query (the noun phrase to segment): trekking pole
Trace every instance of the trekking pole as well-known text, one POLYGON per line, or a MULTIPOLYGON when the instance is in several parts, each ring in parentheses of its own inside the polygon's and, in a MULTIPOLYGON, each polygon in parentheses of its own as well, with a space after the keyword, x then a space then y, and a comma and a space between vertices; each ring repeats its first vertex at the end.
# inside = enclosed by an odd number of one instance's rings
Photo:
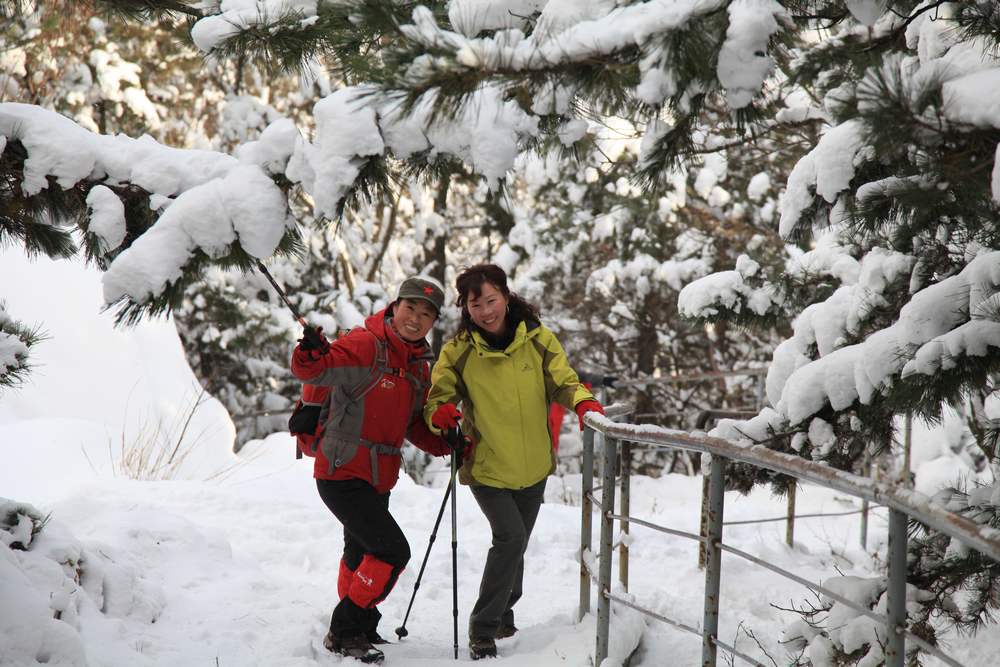
MULTIPOLYGON (((266 268, 261 259, 256 259, 256 266, 272 286, 281 299, 290 310, 298 323, 303 327, 304 331, 311 329, 304 318, 290 301, 284 291, 266 268)), ((303 457, 302 450, 296 444, 296 459, 300 459, 303 457)))
POLYGON ((457 426, 450 434, 452 438, 451 473, 450 485, 452 489, 451 500, 452 550, 453 610, 454 652, 454 659, 458 660, 458 599, 457 576, 457 510, 456 499, 457 493, 455 489, 458 458, 461 456, 463 440, 461 428, 457 426))
POLYGON ((432 546, 436 538, 436 534, 444 512, 449 497, 452 493, 454 487, 449 483, 431 533, 427 548, 416 581, 414 588, 402 625, 394 630, 400 640, 408 635, 408 631, 405 627, 413 605, 417 591, 419 588, 432 546))
POLYGON ((290 301, 283 290, 268 271, 262 261, 257 258, 256 263, 258 269, 273 287, 281 299, 290 310, 298 323, 304 327, 308 326, 304 318, 290 301))

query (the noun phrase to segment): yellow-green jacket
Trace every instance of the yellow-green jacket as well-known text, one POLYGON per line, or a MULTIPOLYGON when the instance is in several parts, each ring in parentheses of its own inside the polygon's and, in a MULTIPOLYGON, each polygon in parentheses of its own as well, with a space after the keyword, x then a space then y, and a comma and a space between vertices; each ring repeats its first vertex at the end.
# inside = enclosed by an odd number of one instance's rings
POLYGON ((534 485, 555 470, 555 462, 547 416, 550 403, 557 402, 571 410, 580 402, 593 398, 570 366, 562 347, 551 331, 542 324, 529 320, 518 325, 513 341, 502 351, 490 348, 477 331, 470 335, 464 331, 445 344, 432 371, 432 384, 424 411, 425 419, 434 431, 439 431, 430 424, 431 415, 444 403, 461 404, 463 432, 471 436, 475 445, 473 456, 465 462, 459 475, 461 483, 518 489, 534 485))

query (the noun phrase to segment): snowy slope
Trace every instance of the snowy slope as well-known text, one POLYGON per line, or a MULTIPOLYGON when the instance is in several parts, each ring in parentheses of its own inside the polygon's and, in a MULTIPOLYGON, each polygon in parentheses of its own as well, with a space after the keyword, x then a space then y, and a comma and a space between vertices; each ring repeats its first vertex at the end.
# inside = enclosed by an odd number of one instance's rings
MULTIPOLYGON (((15 598, 0 594, 0 641, 14 664, 34 664, 29 658, 62 652, 70 664, 120 665, 185 665, 214 663, 236 665, 306 665, 339 663, 319 645, 335 599, 337 568, 343 541, 339 526, 318 499, 308 462, 294 460, 291 438, 278 434, 265 441, 255 441, 240 452, 249 461, 223 482, 96 480, 77 486, 56 502, 41 507, 54 517, 28 552, 5 550, 10 561, 0 580, 25 577, 33 584, 15 598), (69 592, 67 623, 73 630, 26 641, 8 610, 32 608, 40 625, 51 611, 50 592, 69 592), (63 577, 42 576, 42 570, 57 570, 50 555, 81 552, 83 575, 79 587, 63 577)), ((517 618, 523 632, 500 644, 511 664, 587 664, 593 648, 593 620, 574 624, 578 509, 561 505, 548 505, 527 558, 534 564, 526 578, 527 597, 517 618)), ((450 526, 445 518, 407 627, 411 635, 402 643, 385 649, 391 665, 418 665, 452 663, 450 526)), ((401 621, 442 495, 441 490, 418 486, 405 476, 395 491, 392 504, 417 559, 403 575, 383 609, 382 633, 390 637, 401 621)), ((465 487, 458 496, 461 658, 466 659, 467 618, 489 540, 488 526, 465 487)), ((637 638, 641 621, 631 620, 616 628, 637 638)), ((0 488, 7 489, 8 473, 0 475, 0 488)))
POLYGON ((111 450, 119 453, 123 442, 127 446, 147 443, 178 448, 173 467, 182 478, 205 478, 225 470, 237 460, 230 452, 234 438, 234 428, 222 404, 200 393, 200 386, 187 364, 173 323, 167 320, 146 321, 131 329, 115 329, 111 312, 104 313, 100 271, 85 268, 80 260, 27 259, 20 247, 0 251, 0 286, 17 285, 17 289, 0 292, 10 312, 28 325, 39 325, 48 338, 33 349, 30 360, 34 367, 23 387, 0 393, 0 449, 6 457, 12 448, 31 447, 39 457, 29 460, 25 476, 2 486, 2 494, 15 496, 23 490, 41 491, 27 478, 43 472, 47 483, 42 496, 33 499, 46 503, 69 485, 113 469, 111 450), (184 430, 193 404, 201 402, 184 430))
MULTIPOLYGON (((342 542, 339 526, 317 499, 307 463, 294 461, 290 438, 281 434, 249 444, 241 453, 249 461, 222 482, 142 482, 108 479, 83 483, 43 509, 54 517, 30 552, 1 550, 0 581, 8 591, 12 577, 29 581, 14 597, 0 593, 0 641, 11 664, 36 664, 29 659, 40 646, 55 656, 63 649, 67 664, 139 665, 299 665, 353 664, 325 653, 320 644, 335 597, 337 568, 342 542), (35 610, 33 620, 42 625, 56 603, 73 611, 52 624, 65 630, 28 645, 11 619, 25 620, 25 610, 35 610), (81 551, 83 582, 74 587, 51 557, 81 551)), ((562 503, 573 498, 579 477, 553 478, 529 549, 524 598, 517 611, 520 634, 499 643, 502 665, 590 665, 594 618, 574 624, 577 601, 579 508, 562 503)), ((835 566, 847 574, 870 577, 876 562, 857 547, 857 516, 798 522, 796 550, 783 547, 781 523, 728 527, 726 537, 736 545, 815 580, 835 575, 835 566)), ((736 559, 724 558, 722 636, 753 656, 763 657, 738 626, 752 630, 772 655, 782 660, 781 633, 795 619, 769 605, 800 604, 810 596, 797 586, 736 559)), ((634 528, 630 589, 638 603, 694 626, 700 625, 702 573, 697 570, 694 544, 634 528)), ((445 516, 408 624, 409 638, 387 647, 388 664, 408 667, 452 664, 450 524, 445 516)), ((393 493, 392 507, 410 542, 415 558, 384 605, 381 631, 389 637, 402 620, 442 495, 441 488, 419 487, 404 476, 393 493)), ((640 478, 633 480, 633 512, 638 516, 688 530, 695 529, 700 479, 670 476, 659 479, 640 478)), ((489 540, 488 526, 466 488, 460 488, 458 535, 460 660, 467 661, 463 637, 489 540)), ((618 648, 640 630, 645 636, 632 665, 694 665, 700 662, 700 640, 651 621, 648 627, 629 613, 612 623, 618 648)), ((747 498, 731 495, 727 500, 727 520, 780 516, 782 503, 759 491, 747 498)), ((947 643, 966 664, 987 666, 1000 645, 995 634, 985 633, 969 646, 947 643)), ((855 503, 823 490, 807 488, 800 493, 799 512, 844 511, 855 503)), ((884 552, 884 511, 876 511, 869 545, 884 552)), ((0 473, 0 488, 8 488, 9 473, 0 473)))

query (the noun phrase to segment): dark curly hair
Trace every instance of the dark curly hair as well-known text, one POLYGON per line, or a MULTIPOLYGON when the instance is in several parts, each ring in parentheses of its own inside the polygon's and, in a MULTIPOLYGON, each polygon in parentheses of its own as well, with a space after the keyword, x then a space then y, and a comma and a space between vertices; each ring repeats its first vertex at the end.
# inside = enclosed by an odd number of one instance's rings
POLYGON ((461 319, 458 331, 471 335, 475 326, 468 311, 467 304, 469 298, 476 298, 481 295, 483 283, 489 283, 504 295, 508 300, 508 310, 505 320, 508 325, 527 320, 538 322, 540 317, 538 308, 508 289, 506 272, 500 267, 494 264, 484 263, 465 268, 456 278, 455 285, 457 295, 456 303, 461 309, 461 319))

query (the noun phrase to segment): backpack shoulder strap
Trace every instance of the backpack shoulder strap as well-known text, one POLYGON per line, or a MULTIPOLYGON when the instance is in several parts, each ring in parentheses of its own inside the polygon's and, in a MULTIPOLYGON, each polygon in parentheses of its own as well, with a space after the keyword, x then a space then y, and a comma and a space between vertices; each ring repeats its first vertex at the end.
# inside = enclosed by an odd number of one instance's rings
MULTIPOLYGON (((389 374, 404 378, 410 383, 414 391, 414 400, 418 402, 424 391, 430 384, 429 378, 421 377, 408 368, 393 368, 388 365, 388 346, 386 342, 371 332, 365 329, 372 336, 375 347, 375 356, 369 371, 369 375, 349 392, 351 402, 358 402, 377 386, 383 375, 389 374)), ((411 359, 410 365, 424 363, 433 358, 431 354, 411 359)))
POLYGON ((388 367, 388 353, 386 343, 373 333, 369 331, 375 346, 375 355, 367 377, 357 384, 348 394, 352 402, 358 402, 377 385, 383 374, 391 370, 388 367))

